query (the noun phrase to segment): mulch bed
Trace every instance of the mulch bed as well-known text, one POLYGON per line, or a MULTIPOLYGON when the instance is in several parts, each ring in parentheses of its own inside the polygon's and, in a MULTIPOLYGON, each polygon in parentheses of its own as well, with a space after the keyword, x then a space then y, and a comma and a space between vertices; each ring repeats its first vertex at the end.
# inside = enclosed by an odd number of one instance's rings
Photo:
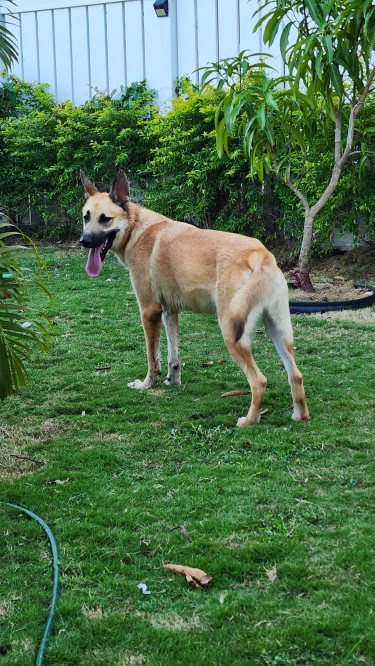
POLYGON ((300 289, 290 288, 289 293, 289 300, 293 301, 314 302, 346 301, 360 299, 373 293, 365 288, 356 288, 353 281, 340 278, 329 281, 315 281, 313 277, 312 281, 316 292, 310 293, 300 289))

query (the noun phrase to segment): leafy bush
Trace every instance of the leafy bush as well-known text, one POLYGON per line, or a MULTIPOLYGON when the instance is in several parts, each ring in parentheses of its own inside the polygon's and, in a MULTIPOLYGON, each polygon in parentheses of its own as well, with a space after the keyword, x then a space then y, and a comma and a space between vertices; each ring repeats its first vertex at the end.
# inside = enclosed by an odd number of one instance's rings
POLYGON ((157 141, 148 170, 145 174, 152 185, 147 191, 146 201, 148 206, 170 216, 202 226, 252 234, 256 236, 268 235, 272 229, 277 204, 274 200, 273 191, 267 186, 270 196, 263 196, 264 189, 259 182, 251 181, 248 176, 248 163, 243 154, 239 140, 233 142, 230 152, 221 158, 217 155, 214 127, 214 114, 222 93, 206 87, 204 92, 185 79, 180 82, 182 94, 173 100, 167 113, 161 117, 150 120, 145 127, 147 133, 157 141))
MULTIPOLYGON (((0 87, 0 150, 1 203, 18 225, 30 220, 38 236, 53 240, 74 237, 80 227, 82 195, 79 173, 80 167, 102 187, 109 187, 120 167, 130 175, 133 193, 146 198, 146 205, 166 215, 202 226, 250 234, 268 240, 274 238, 295 243, 301 238, 301 211, 295 196, 270 173, 262 186, 256 178, 249 179, 249 163, 238 135, 231 139, 228 152, 218 158, 214 126, 215 111, 224 93, 209 87, 203 91, 186 80, 180 81, 181 95, 172 100, 170 108, 162 114, 153 106, 154 92, 147 90, 144 82, 136 83, 114 95, 98 94, 82 106, 74 106, 70 101, 58 106, 44 85, 26 84, 13 77, 3 76, 0 87)), ((367 102, 358 126, 353 154, 333 196, 315 220, 316 249, 329 250, 332 226, 359 234, 365 224, 369 238, 375 238, 375 206, 372 176, 374 155, 375 99, 373 94, 367 102)), ((334 136, 319 125, 309 155, 296 157, 304 162, 295 171, 303 174, 301 185, 310 197, 324 189, 324 175, 330 171, 334 136)))
MULTIPOLYGON (((234 136, 222 158, 218 157, 215 143, 214 120, 215 111, 222 98, 221 91, 207 87, 203 91, 185 80, 182 84, 182 95, 172 101, 170 110, 162 118, 149 123, 148 130, 158 138, 148 174, 150 182, 154 179, 154 186, 147 191, 147 204, 165 214, 205 226, 252 234, 268 240, 274 238, 297 244, 302 238, 301 218, 304 209, 293 193, 271 173, 265 177, 263 187, 257 178, 249 179, 250 167, 239 138, 234 136)), ((315 236, 314 249, 322 252, 331 250, 332 227, 353 232, 361 238, 365 227, 367 239, 375 239, 375 193, 371 185, 375 150, 375 98, 372 94, 367 103, 357 130, 355 144, 344 173, 331 199, 315 220, 315 236), (367 157, 361 160, 364 153, 367 157)), ((334 138, 334 133, 321 122, 316 114, 317 126, 314 144, 307 155, 301 154, 294 159, 300 160, 295 171, 302 174, 301 187, 311 199, 322 193, 326 185, 326 174, 331 172, 334 138)))
POLYGON ((80 210, 82 202, 82 189, 79 183, 79 168, 84 169, 92 178, 99 177, 102 185, 108 186, 113 180, 119 167, 125 169, 131 178, 144 169, 144 163, 149 157, 152 138, 145 137, 142 131, 142 124, 158 113, 152 103, 154 92, 147 90, 144 83, 138 83, 131 86, 118 97, 98 94, 86 104, 76 107, 70 101, 58 106, 48 96, 37 103, 43 91, 40 86, 23 87, 20 83, 20 99, 12 102, 15 111, 0 123, 0 138, 3 148, 0 164, 0 171, 4 184, 1 203, 20 225, 31 209, 43 223, 38 229, 39 235, 55 239, 70 237, 75 233, 80 222, 80 210))
POLYGON ((18 117, 27 113, 33 110, 46 110, 51 109, 54 103, 52 94, 48 93, 46 89, 49 86, 42 84, 30 84, 22 81, 13 75, 7 76, 5 72, 2 75, 0 89, 0 118, 18 117))

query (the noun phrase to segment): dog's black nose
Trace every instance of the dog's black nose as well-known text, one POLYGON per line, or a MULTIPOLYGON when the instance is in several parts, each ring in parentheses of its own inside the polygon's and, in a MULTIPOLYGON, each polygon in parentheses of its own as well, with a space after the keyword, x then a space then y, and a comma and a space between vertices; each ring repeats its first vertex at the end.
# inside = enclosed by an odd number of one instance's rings
POLYGON ((95 247, 95 243, 93 241, 92 237, 83 235, 80 239, 80 242, 82 246, 86 248, 90 248, 95 247))
POLYGON ((95 234, 87 232, 83 234, 80 240, 81 245, 86 248, 96 248, 100 246, 107 240, 108 234, 104 233, 95 233, 95 234))

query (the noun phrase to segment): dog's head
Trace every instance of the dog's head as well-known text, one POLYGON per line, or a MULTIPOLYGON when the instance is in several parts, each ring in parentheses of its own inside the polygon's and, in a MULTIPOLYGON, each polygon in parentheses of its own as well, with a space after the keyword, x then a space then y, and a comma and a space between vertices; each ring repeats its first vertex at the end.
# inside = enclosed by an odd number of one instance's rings
POLYGON ((83 247, 89 248, 89 256, 86 268, 87 274, 91 277, 97 277, 101 270, 104 259, 109 249, 116 249, 119 239, 124 228, 124 211, 129 200, 129 184, 124 171, 119 171, 110 193, 100 193, 93 184, 81 170, 80 174, 85 193, 86 201, 82 209, 84 230, 80 242, 83 247))

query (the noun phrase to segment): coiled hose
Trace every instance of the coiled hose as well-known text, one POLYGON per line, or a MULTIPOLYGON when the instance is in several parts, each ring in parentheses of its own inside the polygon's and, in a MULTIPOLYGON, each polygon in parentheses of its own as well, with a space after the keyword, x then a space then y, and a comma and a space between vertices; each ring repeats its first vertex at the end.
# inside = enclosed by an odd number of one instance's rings
POLYGON ((59 592, 59 577, 60 573, 59 566, 59 559, 57 543, 53 534, 49 527, 39 516, 25 508, 17 505, 6 502, 0 502, 0 504, 4 504, 23 512, 38 522, 43 528, 47 534, 51 545, 52 555, 53 579, 53 583, 51 600, 49 613, 41 642, 40 642, 36 659, 35 666, 42 666, 44 662, 44 657, 53 628, 56 611, 57 600, 59 592))

